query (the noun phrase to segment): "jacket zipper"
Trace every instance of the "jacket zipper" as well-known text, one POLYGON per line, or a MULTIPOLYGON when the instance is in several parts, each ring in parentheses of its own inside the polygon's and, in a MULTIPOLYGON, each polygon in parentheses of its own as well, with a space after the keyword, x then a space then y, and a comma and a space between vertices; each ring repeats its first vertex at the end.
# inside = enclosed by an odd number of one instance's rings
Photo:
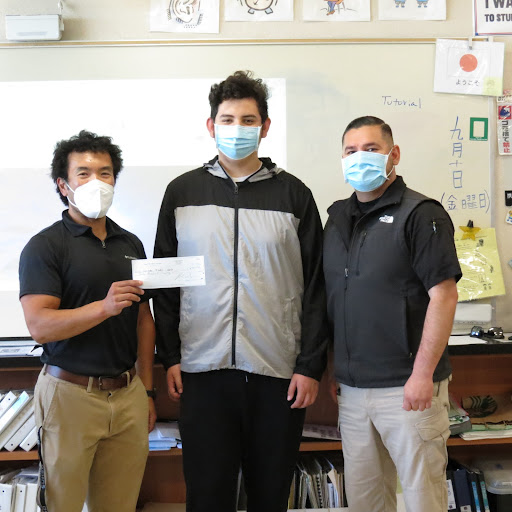
POLYGON ((234 186, 235 211, 234 222, 234 258, 233 262, 234 280, 234 292, 233 313, 232 336, 232 358, 231 363, 234 368, 236 365, 236 358, 235 354, 236 342, 236 329, 237 321, 238 299, 238 289, 239 285, 238 270, 238 247, 239 225, 239 197, 238 193, 239 191, 237 183, 233 182, 234 186))
POLYGON ((359 246, 359 250, 357 255, 356 274, 357 275, 359 275, 360 255, 363 245, 364 245, 367 234, 367 233, 366 229, 362 234, 362 238, 359 246))

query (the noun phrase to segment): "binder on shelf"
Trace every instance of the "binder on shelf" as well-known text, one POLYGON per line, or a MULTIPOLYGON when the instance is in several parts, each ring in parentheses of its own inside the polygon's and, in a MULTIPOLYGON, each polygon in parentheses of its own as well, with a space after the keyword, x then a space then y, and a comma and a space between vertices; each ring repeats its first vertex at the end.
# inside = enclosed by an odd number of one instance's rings
POLYGON ((26 479, 26 488, 25 505, 24 512, 37 512, 38 508, 37 501, 37 488, 38 490, 37 478, 33 479, 26 479))
POLYGON ((24 440, 20 443, 20 447, 24 450, 26 451, 30 451, 37 443, 37 424, 30 432, 24 440))
POLYGON ((481 508, 483 512, 490 512, 490 508, 488 498, 485 481, 483 473, 478 469, 474 469, 474 473, 476 474, 478 482, 480 496, 481 498, 481 508))
POLYGON ((455 491, 457 504, 459 512, 474 512, 472 505, 470 490, 466 469, 456 469, 453 473, 453 478, 455 486, 455 491))
POLYGON ((12 391, 9 391, 2 399, 0 402, 0 417, 6 412, 17 399, 18 398, 18 394, 12 391))
POLYGON ((453 510, 458 511, 455 495, 453 477, 453 471, 447 468, 446 473, 447 488, 448 496, 448 512, 453 510))
POLYGON ((11 438, 26 422, 33 415, 34 411, 33 406, 33 397, 29 395, 29 398, 21 407, 18 413, 14 418, 10 424, 0 433, 0 449, 2 449, 11 438))
POLYGON ((14 451, 27 436, 35 426, 35 416, 33 412, 30 416, 23 424, 7 442, 5 445, 5 449, 9 451, 14 451))
POLYGON ((0 512, 11 512, 11 510, 13 487, 12 483, 8 482, 2 482, 0 485, 0 512))
POLYGON ((20 412, 31 397, 26 391, 23 391, 16 400, 7 410, 0 418, 0 433, 2 433, 11 423, 17 415, 20 412))
POLYGON ((478 477, 474 471, 466 470, 467 477, 470 488, 471 499, 472 501, 472 506, 475 512, 484 512, 484 511, 481 505, 481 496, 480 492, 479 487, 478 477))
POLYGON ((14 484, 14 495, 15 493, 14 501, 14 505, 12 509, 13 512, 24 512, 25 508, 26 490, 26 484, 20 481, 19 481, 14 484))

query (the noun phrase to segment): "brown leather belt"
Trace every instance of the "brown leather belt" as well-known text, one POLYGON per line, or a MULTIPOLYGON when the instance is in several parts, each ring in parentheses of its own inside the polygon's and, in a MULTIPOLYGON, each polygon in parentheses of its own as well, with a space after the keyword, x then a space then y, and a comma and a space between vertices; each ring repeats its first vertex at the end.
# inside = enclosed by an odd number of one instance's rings
POLYGON ((73 373, 65 370, 57 366, 51 365, 46 365, 46 372, 59 379, 89 388, 89 387, 101 390, 114 390, 127 387, 136 374, 135 366, 117 377, 90 377, 73 373))

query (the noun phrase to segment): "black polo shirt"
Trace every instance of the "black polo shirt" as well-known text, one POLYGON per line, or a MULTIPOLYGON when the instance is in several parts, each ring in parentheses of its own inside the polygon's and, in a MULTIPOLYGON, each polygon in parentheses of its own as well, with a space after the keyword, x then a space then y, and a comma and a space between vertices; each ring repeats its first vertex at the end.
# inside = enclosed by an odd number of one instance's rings
MULTIPOLYGON (((106 219, 107 236, 104 243, 94 235, 90 227, 74 223, 66 209, 59 221, 34 236, 22 251, 19 268, 20 286, 20 297, 29 294, 39 294, 55 296, 61 300, 60 309, 74 309, 105 298, 113 282, 132 279, 131 259, 145 258, 144 246, 136 236, 120 227, 110 219, 106 219)), ((93 376, 115 376, 133 367, 137 357, 137 335, 138 303, 134 303, 119 314, 104 321, 86 332, 71 338, 44 344, 41 362, 55 365, 74 373, 93 376)))

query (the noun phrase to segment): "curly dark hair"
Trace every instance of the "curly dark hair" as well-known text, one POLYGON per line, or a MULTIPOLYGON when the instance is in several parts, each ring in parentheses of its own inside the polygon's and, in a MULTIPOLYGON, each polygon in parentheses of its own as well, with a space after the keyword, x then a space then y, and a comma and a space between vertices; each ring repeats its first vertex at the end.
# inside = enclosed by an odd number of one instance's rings
POLYGON ((215 84, 211 87, 209 95, 209 101, 211 109, 211 118, 215 121, 219 106, 223 101, 234 99, 254 98, 256 102, 263 123, 268 119, 268 104, 269 92, 267 87, 261 79, 253 78, 253 73, 250 71, 237 71, 218 84, 215 84))
POLYGON ((82 153, 86 152, 99 153, 106 153, 110 155, 113 164, 114 180, 122 169, 123 162, 121 149, 112 142, 112 138, 107 136, 99 136, 96 134, 82 129, 79 134, 72 137, 68 140, 62 140, 57 143, 54 150, 54 154, 51 166, 51 177, 56 185, 56 189, 63 203, 68 206, 68 198, 62 195, 57 184, 57 179, 61 178, 66 181, 68 180, 68 155, 73 152, 82 153))
POLYGON ((389 140, 393 144, 394 144, 392 131, 390 126, 381 119, 374 116, 364 116, 355 119, 348 124, 343 134, 342 139, 342 143, 343 145, 345 134, 351 130, 360 128, 364 126, 380 126, 384 138, 389 140))

